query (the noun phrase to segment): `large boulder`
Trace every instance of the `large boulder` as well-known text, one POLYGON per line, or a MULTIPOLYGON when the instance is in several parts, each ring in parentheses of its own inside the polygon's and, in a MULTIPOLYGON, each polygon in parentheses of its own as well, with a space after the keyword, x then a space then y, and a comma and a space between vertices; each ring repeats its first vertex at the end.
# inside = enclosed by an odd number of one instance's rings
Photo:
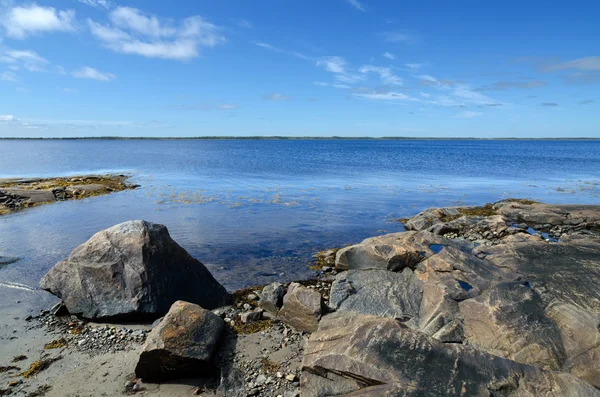
POLYGON ((323 300, 321 294, 314 290, 301 285, 297 283, 291 283, 286 294, 283 299, 283 306, 279 312, 279 318, 284 322, 290 325, 299 331, 312 332, 316 331, 322 314, 323 304, 323 300))
POLYGON ((94 320, 150 318, 163 316, 177 299, 199 304, 208 310, 227 304, 230 298, 224 287, 218 283, 204 265, 192 257, 171 238, 165 226, 140 220, 126 222, 97 233, 85 243, 75 249, 68 258, 55 265, 41 280, 40 287, 49 291, 63 300, 70 313, 94 320))
POLYGON ((340 312, 326 316, 321 320, 318 331, 312 334, 305 349, 302 365, 301 388, 301 397, 321 397, 347 395, 374 396, 556 396, 600 396, 600 391, 583 381, 568 373, 553 372, 487 354, 461 344, 450 344, 437 341, 422 333, 411 330, 393 319, 346 312, 340 312))
POLYGON ((135 370, 136 377, 152 381, 162 381, 173 379, 191 377, 201 377, 214 374, 214 367, 211 362, 220 340, 224 329, 224 323, 221 318, 197 305, 182 301, 177 301, 171 307, 169 311, 158 325, 148 335, 135 370))

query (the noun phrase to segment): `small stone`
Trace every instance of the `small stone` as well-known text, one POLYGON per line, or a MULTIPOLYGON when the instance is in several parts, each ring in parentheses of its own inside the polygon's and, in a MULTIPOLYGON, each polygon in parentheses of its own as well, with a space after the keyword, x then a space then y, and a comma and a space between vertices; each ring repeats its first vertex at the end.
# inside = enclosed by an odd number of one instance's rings
POLYGON ((289 374, 285 376, 285 379, 290 382, 292 382, 296 379, 296 375, 294 374, 289 374))
POLYGON ((247 299, 252 300, 258 300, 258 296, 254 294, 249 294, 247 297, 247 299))

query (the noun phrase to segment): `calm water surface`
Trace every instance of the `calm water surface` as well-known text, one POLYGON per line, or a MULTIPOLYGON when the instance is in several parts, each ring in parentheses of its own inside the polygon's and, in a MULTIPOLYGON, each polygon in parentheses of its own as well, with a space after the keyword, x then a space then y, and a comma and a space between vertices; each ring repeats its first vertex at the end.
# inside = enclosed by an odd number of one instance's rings
POLYGON ((361 140, 251 141, 241 140, 205 141, 108 140, 66 141, 0 141, 0 177, 56 176, 108 172, 131 173, 133 182, 143 185, 140 189, 84 200, 58 203, 0 217, 0 256, 19 256, 20 262, 0 267, 0 293, 10 299, 3 299, 0 308, 15 303, 10 298, 36 287, 41 277, 48 269, 99 230, 130 219, 143 219, 167 225, 174 239, 208 267, 227 288, 234 289, 282 278, 294 279, 310 275, 307 265, 313 253, 323 249, 357 242, 369 236, 403 230, 394 219, 411 215, 427 207, 493 202, 507 197, 526 197, 554 203, 600 203, 600 141, 369 141, 361 140))

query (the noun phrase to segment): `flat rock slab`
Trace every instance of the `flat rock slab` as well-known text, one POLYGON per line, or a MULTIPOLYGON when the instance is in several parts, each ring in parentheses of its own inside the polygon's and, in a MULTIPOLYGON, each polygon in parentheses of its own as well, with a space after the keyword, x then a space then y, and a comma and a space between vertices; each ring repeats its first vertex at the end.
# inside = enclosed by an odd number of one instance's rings
POLYGON ((600 396, 599 390, 570 374, 550 371, 493 356, 460 344, 448 344, 437 341, 421 333, 409 329, 392 319, 345 312, 341 312, 326 316, 321 320, 318 331, 312 334, 305 349, 301 382, 301 397, 322 397, 347 395, 364 396, 537 396, 600 396))
POLYGON ((107 190, 107 186, 100 184, 84 184, 80 185, 71 185, 67 187, 68 190, 73 191, 97 192, 99 192, 107 190))
POLYGON ((384 270, 353 270, 338 274, 331 287, 330 299, 329 304, 334 310, 342 310, 393 318, 406 322, 418 318, 423 292, 423 282, 417 278, 410 269, 404 269, 404 271, 397 273, 384 270))
POLYGON ((40 287, 49 291, 63 300, 69 312, 85 318, 98 320, 156 318, 164 315, 175 301, 182 300, 198 304, 207 309, 213 309, 228 304, 230 297, 224 287, 218 283, 202 263, 192 257, 171 238, 165 226, 144 221, 128 221, 95 234, 87 242, 76 248, 68 258, 55 265, 41 280, 40 287))
POLYGON ((144 345, 135 369, 136 377, 151 381, 162 381, 190 377, 201 377, 213 374, 214 368, 211 361, 221 338, 225 325, 221 318, 197 305, 182 301, 177 301, 172 306, 161 322, 150 332, 144 345))
POLYGON ((4 189, 0 189, 0 193, 8 194, 13 196, 17 196, 26 199, 26 201, 32 204, 44 203, 49 202, 56 201, 56 199, 52 191, 53 190, 37 190, 9 188, 4 189))

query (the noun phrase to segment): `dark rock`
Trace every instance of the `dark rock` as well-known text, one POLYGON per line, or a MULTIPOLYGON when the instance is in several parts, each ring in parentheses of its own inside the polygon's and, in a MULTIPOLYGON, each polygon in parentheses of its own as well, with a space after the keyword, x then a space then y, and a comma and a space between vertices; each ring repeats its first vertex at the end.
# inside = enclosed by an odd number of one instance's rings
POLYGON ((211 361, 222 335, 224 328, 223 320, 209 311, 197 305, 182 301, 177 301, 173 305, 160 324, 151 331, 146 340, 135 369, 135 377, 150 381, 163 381, 171 379, 208 376, 214 374, 214 368, 211 361))
POLYGON ((323 317, 318 330, 312 334, 306 347, 302 364, 301 397, 321 397, 345 395, 376 396, 543 396, 600 396, 600 391, 570 374, 549 371, 490 355, 460 344, 446 344, 403 326, 395 320, 347 312, 340 312, 323 317))
POLYGON ((320 293, 312 289, 303 286, 297 283, 291 283, 283 300, 283 306, 279 312, 279 317, 283 322, 288 324, 300 331, 312 332, 316 331, 320 319, 322 314, 323 300, 320 293))
POLYGON ((265 310, 273 313, 277 313, 283 304, 283 299, 285 292, 283 285, 281 283, 275 282, 264 287, 260 295, 259 306, 265 310))
POLYGON ((90 319, 102 319, 158 317, 165 314, 175 300, 185 300, 211 309, 227 304, 230 298, 224 287, 218 283, 202 263, 193 258, 171 238, 165 226, 144 221, 129 221, 97 233, 85 243, 74 250, 70 256, 53 267, 41 280, 40 287, 51 292, 63 300, 69 312, 90 319))

